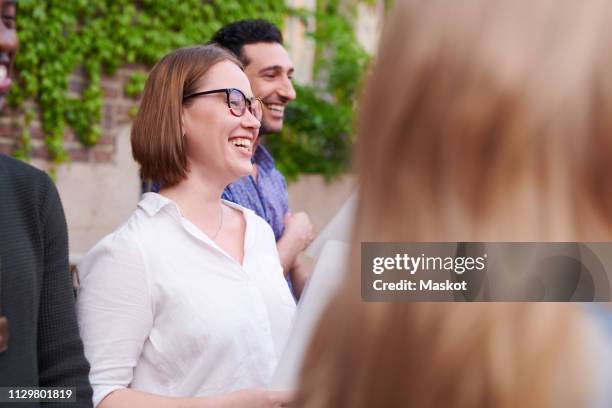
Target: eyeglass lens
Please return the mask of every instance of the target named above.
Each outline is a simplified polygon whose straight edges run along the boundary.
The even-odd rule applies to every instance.
[[[251,100],[247,100],[243,93],[236,89],[231,89],[228,95],[228,102],[231,110],[233,114],[237,116],[241,116],[244,114],[247,107],[248,106],[250,112],[259,120],[261,119],[263,114],[262,109],[261,103],[258,99],[254,98]]]

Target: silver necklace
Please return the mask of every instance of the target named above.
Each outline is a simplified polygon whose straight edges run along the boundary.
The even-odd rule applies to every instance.
[[[211,240],[214,241],[220,232],[223,224],[223,208],[221,204],[220,211],[220,220],[218,228],[213,236],[211,236]]]

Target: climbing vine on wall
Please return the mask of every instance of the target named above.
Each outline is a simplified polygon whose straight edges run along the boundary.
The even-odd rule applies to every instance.
[[[286,114],[286,126],[279,138],[270,138],[269,144],[277,161],[277,165],[288,178],[293,179],[301,172],[323,174],[329,179],[345,170],[350,159],[351,147],[354,136],[353,127],[356,97],[361,85],[363,74],[370,57],[359,45],[356,39],[354,29],[347,18],[347,13],[352,17],[356,17],[356,3],[342,13],[339,9],[341,5],[340,0],[317,0],[316,29],[309,34],[315,41],[315,58],[313,70],[313,86],[296,86],[297,99],[289,105]]]
[[[315,18],[317,28],[311,35],[317,43],[326,42],[331,58],[328,62],[319,57],[315,62],[315,73],[326,71],[328,78],[324,85],[298,87],[298,99],[288,113],[287,127],[281,138],[271,138],[271,147],[281,169],[291,177],[302,171],[332,175],[344,170],[350,146],[354,90],[359,81],[366,56],[356,43],[353,31],[347,19],[338,13],[336,1],[321,7],[313,14],[288,9],[284,0],[138,0],[20,0],[18,4],[18,33],[21,45],[15,64],[19,83],[11,92],[11,104],[28,111],[26,124],[30,122],[33,114],[24,102],[33,99],[45,136],[45,143],[54,161],[61,162],[68,159],[63,142],[66,127],[72,128],[85,146],[94,146],[101,135],[101,114],[103,105],[102,74],[113,75],[121,65],[137,63],[151,66],[165,54],[176,48],[205,42],[224,24],[243,18],[265,18],[281,27],[288,13],[300,14],[304,18]],[[136,72],[124,86],[125,95],[137,96],[142,90],[147,76]],[[79,94],[69,90],[69,76],[78,69],[82,69],[87,80]],[[28,129],[25,125],[21,145],[17,152],[19,157],[27,157],[30,145]]]

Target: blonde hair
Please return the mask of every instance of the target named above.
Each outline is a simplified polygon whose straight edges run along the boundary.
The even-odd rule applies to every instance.
[[[297,406],[301,408],[369,408],[373,407],[464,408],[494,407],[499,408],[540,408],[544,407],[565,408],[584,406],[590,388],[588,344],[584,342],[592,332],[571,305],[515,303],[472,304],[468,303],[362,303],[341,293],[330,304],[312,340],[302,369]]]
[[[612,4],[604,0],[577,2],[570,0],[470,0],[455,2],[440,0],[403,0],[391,11],[382,36],[379,53],[360,104],[356,158],[360,190],[349,266],[341,289],[321,320],[303,365],[298,406],[307,408],[413,407],[584,407],[589,388],[588,324],[574,305],[549,304],[365,303],[360,300],[360,241],[561,241],[610,239],[612,222],[612,95],[612,53],[608,44],[612,28]]]
[[[394,234],[408,240],[468,240],[476,237],[481,240],[576,240],[586,232],[594,240],[592,227],[604,222],[608,228],[612,223],[612,151],[612,75],[609,68],[612,62],[609,40],[612,36],[612,3],[604,0],[581,2],[570,0],[469,0],[458,2],[419,0],[398,1],[381,40],[377,66],[372,74],[361,105],[357,156],[361,195],[359,212],[361,221],[384,207],[386,217],[381,216],[367,234]]]

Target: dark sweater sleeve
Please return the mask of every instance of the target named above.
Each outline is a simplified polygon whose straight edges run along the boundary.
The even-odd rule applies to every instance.
[[[57,403],[44,405],[55,407],[92,407],[92,392],[89,382],[89,365],[85,357],[77,323],[74,298],[68,260],[68,242],[66,222],[60,199],[53,183],[45,173],[40,216],[42,228],[43,256],[44,261],[38,326],[38,345],[39,383],[41,387],[77,387],[77,403]]]

